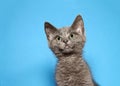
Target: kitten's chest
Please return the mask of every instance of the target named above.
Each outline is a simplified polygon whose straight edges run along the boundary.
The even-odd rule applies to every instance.
[[[71,73],[75,72],[75,73],[79,72],[83,69],[85,68],[85,64],[83,60],[81,59],[83,58],[70,57],[71,58],[66,58],[58,62],[57,66],[57,70],[61,72],[67,73]]]

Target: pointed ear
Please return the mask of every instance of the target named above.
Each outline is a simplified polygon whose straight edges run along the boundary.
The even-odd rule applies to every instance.
[[[75,29],[77,33],[83,35],[84,35],[84,25],[83,21],[82,16],[78,15],[75,19],[71,27],[74,31]]]
[[[50,41],[53,37],[53,35],[57,30],[55,27],[48,22],[45,22],[44,25],[45,32],[48,40]]]

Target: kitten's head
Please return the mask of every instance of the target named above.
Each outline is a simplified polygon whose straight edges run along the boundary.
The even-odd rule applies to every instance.
[[[79,15],[78,15],[71,26],[70,27],[66,27],[58,29],[49,23],[47,22],[45,22],[45,30],[47,37],[49,46],[52,50],[57,56],[62,55],[68,54],[67,55],[74,53],[81,53],[85,42],[85,34],[83,20],[81,16]]]

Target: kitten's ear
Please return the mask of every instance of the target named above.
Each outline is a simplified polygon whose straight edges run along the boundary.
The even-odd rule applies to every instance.
[[[55,27],[48,22],[45,22],[44,25],[45,30],[47,38],[49,41],[53,38],[53,35],[57,30]]]
[[[82,16],[78,15],[75,19],[71,27],[73,30],[76,30],[76,32],[82,35],[84,35],[84,25],[83,21]]]

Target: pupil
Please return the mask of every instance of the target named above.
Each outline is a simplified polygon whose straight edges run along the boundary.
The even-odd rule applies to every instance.
[[[73,34],[71,34],[71,37],[73,37]]]
[[[58,40],[60,40],[60,37],[58,37]]]

